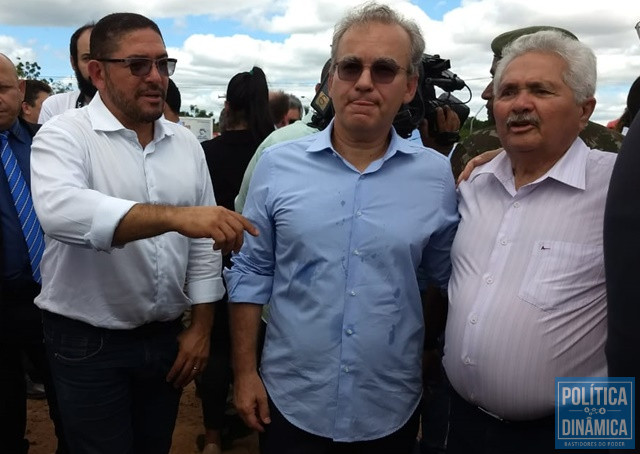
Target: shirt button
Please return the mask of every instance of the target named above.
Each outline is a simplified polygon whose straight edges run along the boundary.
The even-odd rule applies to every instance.
[[[346,332],[347,335],[351,336],[353,334],[353,330],[351,329],[347,329]]]
[[[358,217],[361,217],[362,215],[362,213],[359,209],[356,213],[357,218]]]
[[[353,289],[351,292],[350,290],[350,295],[352,296],[356,296],[356,293]]]
[[[472,324],[476,324],[477,322],[477,317],[476,315],[472,315],[470,319],[470,323]]]
[[[348,366],[343,366],[343,370],[345,373],[349,373],[350,370]]]
[[[464,359],[464,363],[467,365],[471,364],[471,361],[469,357],[467,357]]]
[[[357,256],[361,255],[360,251],[357,249],[356,248],[353,252],[353,254]]]
[[[507,241],[504,239],[503,238],[500,242],[500,244],[504,246],[505,245],[507,245]]]
[[[488,284],[492,284],[494,281],[492,277],[488,277],[486,280],[487,285]]]
[[[520,205],[520,203],[519,202],[515,202],[513,205],[514,208],[518,208]]]

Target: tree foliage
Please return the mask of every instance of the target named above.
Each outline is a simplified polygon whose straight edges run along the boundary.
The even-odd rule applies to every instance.
[[[55,81],[51,78],[42,78],[41,73],[42,67],[36,62],[25,61],[23,62],[20,57],[17,57],[18,62],[16,68],[19,78],[25,79],[40,80],[48,84],[52,89],[54,93],[64,93],[72,90],[72,84],[70,83],[65,84],[59,81]]]
[[[192,117],[203,118],[207,118],[212,117],[214,116],[213,112],[206,112],[206,110],[203,110],[199,109],[197,105],[191,105],[189,106],[189,110],[188,112],[184,111],[182,111],[178,114],[181,116]]]

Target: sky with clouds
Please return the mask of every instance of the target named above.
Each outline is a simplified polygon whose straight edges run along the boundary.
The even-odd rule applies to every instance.
[[[178,65],[173,78],[181,90],[183,111],[193,104],[217,113],[222,105],[227,82],[235,74],[257,65],[264,69],[271,89],[280,89],[298,95],[306,105],[313,96],[322,66],[328,57],[333,26],[348,8],[360,4],[362,0],[103,0],[99,1],[25,0],[0,9],[0,51],[11,57],[40,63],[44,77],[62,81],[73,80],[68,47],[69,37],[77,27],[112,12],[129,11],[141,13],[155,20],[163,32],[169,55],[178,59]],[[597,108],[592,119],[604,124],[620,115],[623,110],[629,86],[640,74],[640,40],[633,27],[640,19],[640,0],[445,0],[382,0],[418,22],[426,38],[428,52],[451,60],[452,70],[467,82],[473,93],[469,108],[481,118],[486,118],[480,94],[488,82],[491,59],[490,42],[498,34],[516,28],[533,25],[556,25],[570,30],[594,50],[598,58]],[[462,100],[468,99],[466,93],[454,92]]]

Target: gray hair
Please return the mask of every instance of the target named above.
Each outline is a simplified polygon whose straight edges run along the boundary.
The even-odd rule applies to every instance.
[[[580,104],[594,96],[595,92],[597,76],[597,65],[596,58],[593,52],[588,46],[557,31],[547,30],[522,36],[504,48],[503,56],[496,69],[493,83],[494,95],[496,95],[505,69],[514,59],[528,52],[534,52],[555,53],[566,61],[568,68],[563,74],[563,80],[573,92],[576,103]]]
[[[365,25],[371,23],[378,23],[394,25],[399,25],[408,33],[410,40],[410,68],[407,68],[409,74],[418,74],[420,64],[425,47],[425,41],[419,28],[416,22],[403,17],[388,6],[379,4],[374,2],[368,2],[349,11],[335,26],[334,31],[331,48],[331,58],[333,66],[337,63],[336,56],[339,42],[350,27]]]

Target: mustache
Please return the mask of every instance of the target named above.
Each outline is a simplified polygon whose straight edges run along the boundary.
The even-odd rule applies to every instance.
[[[538,117],[531,113],[526,112],[524,113],[512,113],[507,117],[506,122],[507,127],[510,127],[515,124],[530,124],[535,126],[539,126],[540,121]]]
[[[162,85],[160,85],[152,83],[153,84],[149,84],[142,89],[141,89],[137,92],[142,95],[160,93],[164,97],[166,97],[166,93]]]

